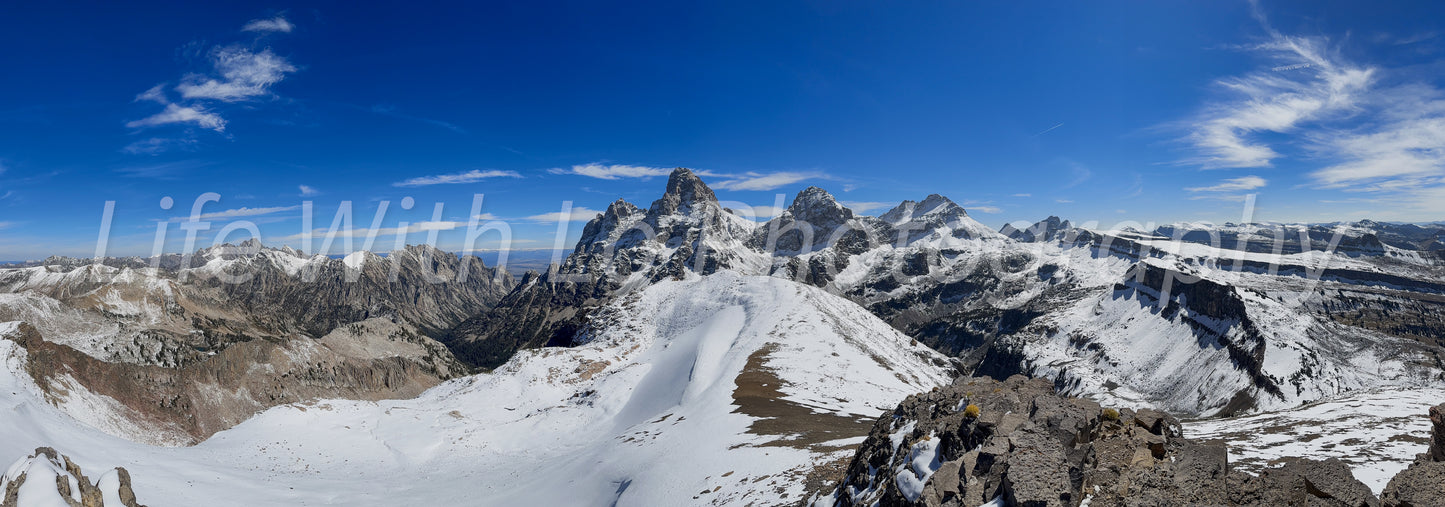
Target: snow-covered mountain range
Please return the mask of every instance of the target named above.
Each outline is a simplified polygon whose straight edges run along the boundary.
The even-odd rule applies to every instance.
[[[1308,248],[1257,251],[1263,240],[1239,241],[1242,231],[1264,232],[1269,227],[1222,226],[1227,240],[1210,244],[1191,229],[1171,225],[1150,233],[1086,231],[1054,218],[1009,236],[989,230],[948,199],[938,195],[904,203],[878,217],[856,215],[821,188],[807,188],[778,216],[759,224],[720,206],[702,180],[686,169],[672,174],[665,195],[645,210],[620,200],[587,225],[574,253],[556,270],[529,276],[492,310],[462,323],[444,340],[461,355],[487,366],[503,363],[513,350],[566,343],[596,305],[647,284],[692,273],[705,275],[723,270],[788,279],[841,295],[938,351],[962,359],[965,371],[1004,377],[1018,372],[1054,379],[1064,392],[1201,416],[1284,408],[1358,389],[1442,381],[1442,324],[1431,316],[1445,308],[1445,264],[1434,251],[1410,250],[1381,242],[1371,223],[1318,227],[1302,228]]]
[[[644,209],[620,199],[587,224],[573,252],[559,266],[514,278],[477,260],[417,246],[383,257],[363,252],[338,260],[250,243],[155,259],[54,260],[0,271],[0,356],[7,359],[1,395],[12,430],[0,451],[20,458],[48,445],[89,468],[123,465],[134,475],[136,496],[155,505],[284,503],[288,504],[517,503],[608,505],[792,503],[825,497],[878,417],[912,394],[948,385],[956,375],[1045,378],[1062,395],[1088,397],[1104,407],[1163,409],[1185,418],[1271,413],[1318,401],[1445,384],[1445,268],[1435,228],[1368,222],[1303,226],[1177,224],[1150,230],[1099,231],[1051,216],[1030,228],[994,231],[939,194],[905,202],[877,217],[854,213],[821,188],[802,189],[789,207],[764,222],[723,206],[696,173],[680,168],[670,175],[663,196]],[[1201,423],[1200,431],[1224,435],[1229,428]]]

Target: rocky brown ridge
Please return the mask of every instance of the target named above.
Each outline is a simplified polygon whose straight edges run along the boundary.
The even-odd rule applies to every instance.
[[[1395,477],[1379,499],[1339,460],[1288,459],[1280,466],[1252,475],[1232,469],[1224,443],[1194,441],[1183,436],[1179,422],[1167,413],[1151,410],[1107,409],[1090,400],[1057,396],[1048,381],[1015,376],[1003,381],[973,377],[961,378],[951,386],[912,396],[878,420],[852,460],[832,496],[834,505],[929,506],[973,506],[996,500],[1004,505],[1048,507],[1150,505],[1204,505],[1445,506],[1445,405],[1430,409],[1433,427],[1430,449],[1412,466]]]
[[[0,301],[0,321],[23,321],[16,336],[9,337],[28,352],[27,371],[51,403],[66,409],[66,403],[94,397],[105,411],[81,411],[87,422],[113,434],[151,444],[191,445],[273,406],[322,398],[366,400],[410,398],[445,380],[472,373],[445,346],[428,337],[489,308],[513,285],[510,276],[472,256],[459,256],[422,245],[409,246],[384,258],[364,252],[349,260],[304,255],[289,248],[266,248],[253,241],[237,246],[226,245],[200,250],[190,257],[191,269],[99,265],[60,262],[24,269],[0,270],[0,291],[15,295]]]
[[[327,398],[370,400],[411,398],[445,380],[464,375],[469,371],[442,346],[401,323],[377,319],[348,325],[318,340],[306,338],[288,341],[254,340],[237,343],[203,359],[176,368],[101,361],[64,345],[46,341],[35,327],[22,323],[10,338],[27,352],[26,370],[52,403],[61,405],[82,389],[114,400],[119,406],[113,408],[120,420],[121,436],[160,445],[191,445],[240,423],[266,408],[296,402]]]
[[[0,475],[0,507],[22,507],[43,502],[48,505],[57,498],[73,507],[105,507],[107,495],[118,502],[112,502],[113,507],[145,507],[138,503],[132,489],[130,475],[124,467],[118,467],[104,474],[93,483],[72,460],[49,447],[40,447],[30,456],[22,459],[12,467],[13,477]],[[28,494],[23,505],[20,491],[37,467],[46,467],[47,476],[54,473],[55,496],[48,495],[48,491],[38,494],[47,498],[34,498],[35,493]]]

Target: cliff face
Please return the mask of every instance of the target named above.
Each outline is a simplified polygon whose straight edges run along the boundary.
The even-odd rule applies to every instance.
[[[27,370],[52,403],[89,424],[133,440],[170,445],[193,444],[275,405],[321,398],[369,400],[412,397],[445,380],[471,373],[445,346],[431,339],[471,316],[487,311],[512,287],[511,276],[486,266],[477,257],[461,257],[425,246],[411,246],[383,257],[360,251],[343,259],[303,255],[289,248],[273,249],[252,242],[204,249],[176,269],[62,262],[0,271],[0,322],[22,322],[10,338],[23,346],[29,357]]]
[[[330,398],[369,400],[411,398],[444,380],[467,374],[467,369],[440,344],[404,325],[381,318],[346,325],[320,339],[302,338],[283,342],[256,340],[238,343],[217,353],[179,367],[103,362],[64,345],[46,341],[35,328],[24,323],[9,338],[27,351],[26,370],[51,402],[90,425],[132,440],[161,445],[191,445],[242,422],[261,411],[274,406],[303,401]]]

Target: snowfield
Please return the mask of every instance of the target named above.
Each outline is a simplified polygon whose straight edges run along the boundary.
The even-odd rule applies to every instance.
[[[1387,389],[1362,391],[1284,411],[1255,414],[1241,417],[1184,422],[1185,436],[1196,439],[1223,439],[1229,444],[1229,461],[1234,467],[1251,472],[1266,466],[1274,466],[1280,458],[1299,457],[1319,459],[1338,458],[1350,465],[1356,477],[1367,485],[1378,495],[1395,475],[1409,466],[1417,454],[1426,452],[1430,433],[1429,408],[1445,400],[1445,387],[1411,389]]]
[[[877,416],[907,396],[948,382],[949,362],[852,303],[811,287],[772,278],[723,273],[656,284],[597,310],[580,346],[525,351],[496,371],[447,382],[414,399],[382,402],[328,401],[275,407],[192,448],[161,448],[127,441],[87,427],[48,404],[23,370],[25,356],[12,342],[0,340],[0,357],[5,357],[0,393],[7,438],[0,442],[0,455],[25,457],[39,446],[52,446],[88,470],[124,466],[131,472],[138,500],[149,505],[349,505],[444,504],[621,505],[712,504],[803,500],[806,475],[819,463],[845,458]]]

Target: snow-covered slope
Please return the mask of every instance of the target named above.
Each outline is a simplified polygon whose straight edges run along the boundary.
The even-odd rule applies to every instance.
[[[1358,478],[1378,494],[1394,476],[1412,463],[1417,455],[1428,447],[1430,420],[1426,415],[1429,408],[1445,400],[1445,386],[1403,390],[1398,389],[1366,390],[1288,410],[1255,414],[1242,417],[1184,422],[1186,436],[1198,439],[1221,439],[1229,445],[1229,461],[1245,471],[1256,471],[1290,457],[1304,457],[1318,459],[1338,458],[1349,464]]]
[[[500,303],[496,311],[474,317],[453,330],[448,346],[486,366],[498,364],[516,350],[568,342],[593,308],[619,295],[661,280],[724,271],[784,278],[839,294],[935,350],[960,359],[969,372],[1003,378],[1019,373],[1055,379],[1067,394],[1093,397],[1122,405],[1159,407],[1190,416],[1277,410],[1359,389],[1408,386],[1445,381],[1445,324],[1433,316],[1445,311],[1445,264],[1434,252],[1407,252],[1375,241],[1371,224],[1306,228],[1293,249],[1255,242],[1236,248],[1234,240],[1269,227],[1182,224],[1153,231],[1089,231],[1052,216],[1012,238],[986,229],[952,201],[938,195],[901,204],[879,217],[857,215],[820,188],[804,188],[779,216],[751,228],[720,208],[698,175],[681,168],[671,174],[666,193],[646,211],[620,200],[588,225],[576,250],[557,271],[533,276]],[[1161,235],[1182,230],[1180,239]]]
[[[447,382],[412,400],[374,402],[332,401],[275,407],[194,447],[165,449],[132,443],[85,428],[44,403],[23,369],[24,352],[0,339],[0,356],[7,357],[0,393],[7,438],[0,442],[0,455],[21,456],[38,445],[52,445],[82,463],[123,464],[134,474],[136,495],[151,505],[347,504],[624,505],[771,503],[801,499],[809,474],[818,463],[846,458],[880,413],[907,396],[948,382],[949,362],[850,302],[817,289],[772,278],[722,273],[659,283],[600,308],[577,347],[525,351],[497,371]]]

